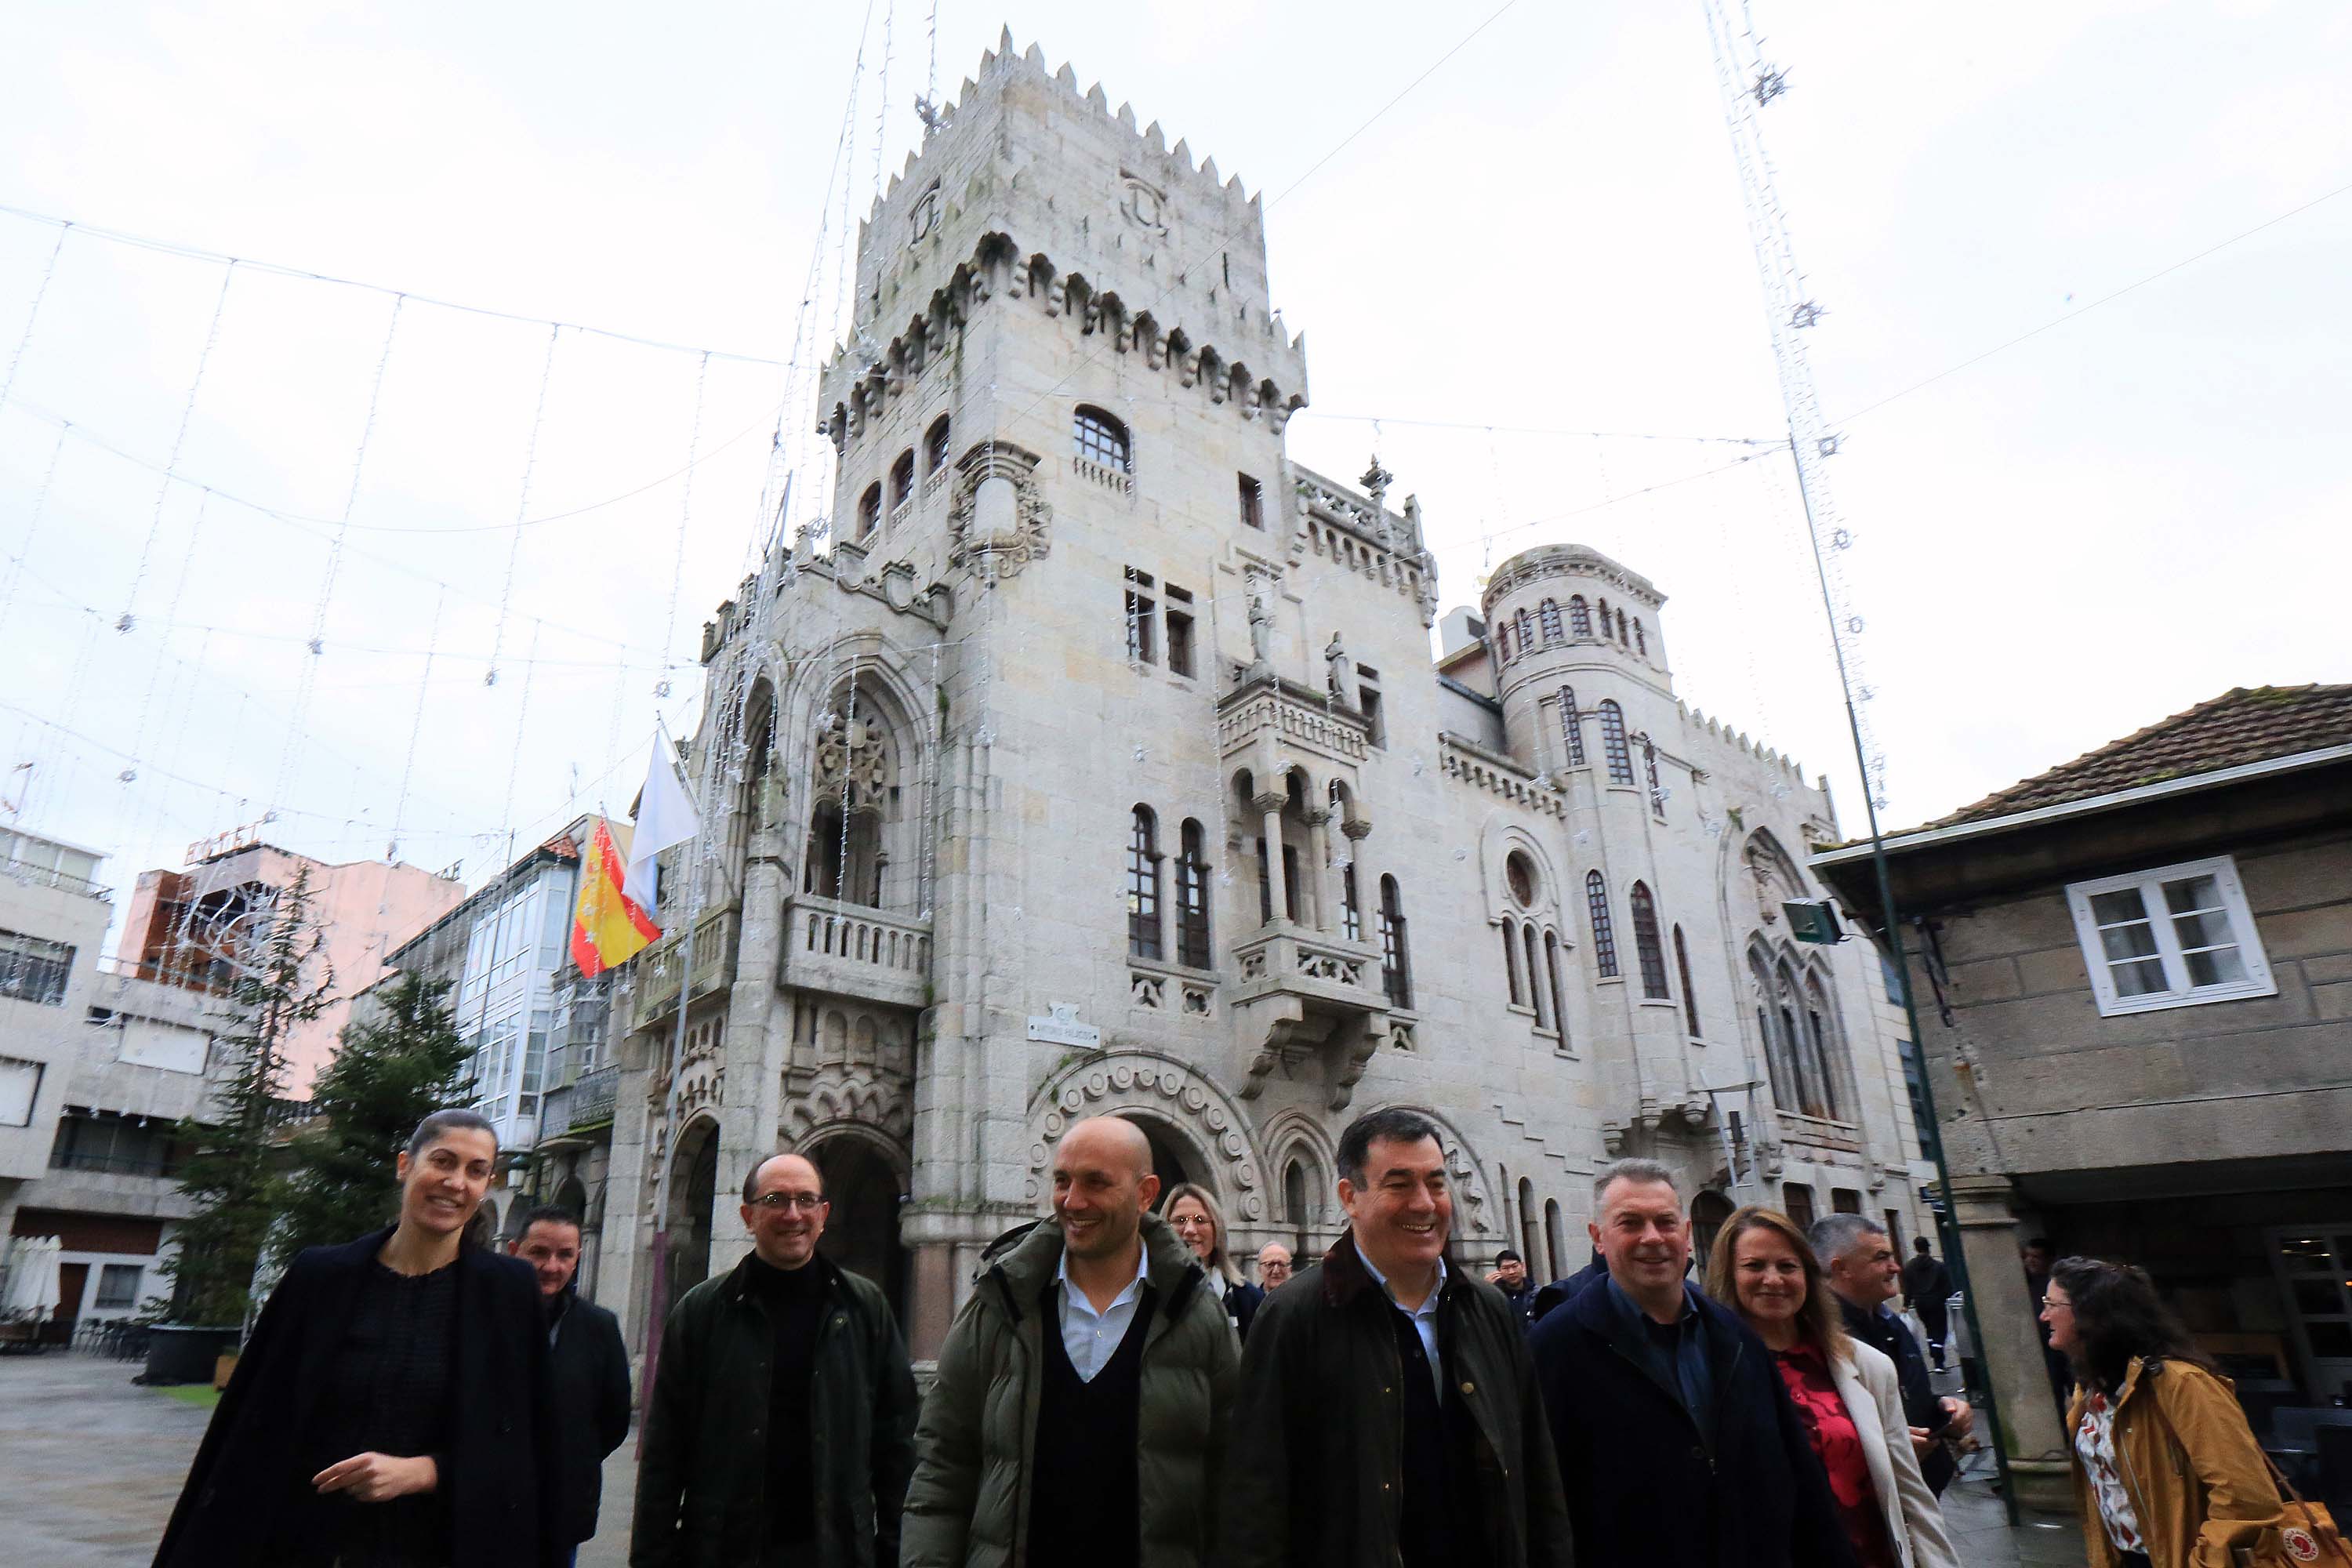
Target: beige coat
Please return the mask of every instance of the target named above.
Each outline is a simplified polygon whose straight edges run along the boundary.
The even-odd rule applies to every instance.
[[[1910,1442],[1895,1365],[1883,1352],[1848,1338],[1845,1357],[1831,1357],[1831,1373],[1864,1448],[1874,1487],[1905,1568],[1958,1568],[1957,1554],[1947,1533],[1938,1501],[1926,1481]]]
[[[2113,1440],[2147,1553],[2155,1568],[2233,1568],[2242,1551],[2254,1563],[2285,1562],[2278,1528],[2284,1509],[2270,1469],[2227,1381],[2193,1364],[2177,1362],[2148,1363],[2134,1358],[2116,1402]],[[2085,1394],[2077,1386],[2065,1421],[2078,1505],[2084,1521],[2088,1560],[2094,1568],[2114,1568],[2120,1558],[2109,1540],[2072,1440],[2083,1419]]]

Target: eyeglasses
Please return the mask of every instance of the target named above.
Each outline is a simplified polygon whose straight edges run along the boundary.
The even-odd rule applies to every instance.
[[[821,1194],[773,1192],[762,1194],[752,1200],[752,1205],[773,1212],[793,1209],[812,1215],[824,1205],[826,1201]]]
[[[2042,1304],[2043,1310],[2063,1310],[2071,1311],[2073,1304],[2068,1300],[2053,1296],[2045,1295]]]

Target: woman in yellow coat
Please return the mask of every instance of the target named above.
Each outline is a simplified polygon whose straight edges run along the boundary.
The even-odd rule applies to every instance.
[[[2075,1488],[2092,1568],[2231,1568],[2301,1561],[2282,1538],[2282,1504],[2269,1468],[2228,1383],[2196,1347],[2179,1321],[2161,1303],[2143,1269],[2071,1257],[2053,1266],[2042,1317],[2051,1327],[2051,1346],[2069,1357],[2078,1383],[2066,1420],[2074,1454]]]

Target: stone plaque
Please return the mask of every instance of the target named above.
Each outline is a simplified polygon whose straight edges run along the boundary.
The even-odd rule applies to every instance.
[[[1077,1004],[1049,1002],[1049,1016],[1031,1016],[1027,1021],[1026,1038],[1033,1040],[1091,1049],[1099,1048],[1100,1029],[1077,1020]]]

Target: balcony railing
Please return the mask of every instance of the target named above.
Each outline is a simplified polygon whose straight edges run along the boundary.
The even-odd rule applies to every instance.
[[[613,1064],[579,1076],[571,1084],[548,1095],[543,1102],[539,1134],[541,1143],[556,1138],[597,1129],[611,1123],[615,1110],[619,1068]]]
[[[802,893],[787,903],[782,962],[786,984],[886,1004],[921,1006],[929,1001],[931,936],[929,922],[860,905]]]
[[[1783,1141],[1839,1152],[1858,1152],[1861,1147],[1860,1130],[1856,1124],[1785,1110],[1778,1112]]]
[[[642,1028],[675,1007],[686,981],[684,934],[667,937],[645,950],[633,963],[635,979],[635,1026]],[[731,902],[706,913],[694,927],[692,989],[688,999],[709,995],[733,983],[738,946],[738,910]]]
[[[0,873],[26,886],[47,888],[101,900],[111,900],[111,889],[90,879],[25,860],[0,860]]]
[[[1270,731],[1277,744],[1294,745],[1330,759],[1359,763],[1368,757],[1370,724],[1361,715],[1328,696],[1292,681],[1262,679],[1226,695],[1218,705],[1220,755],[1231,757]]]

